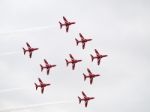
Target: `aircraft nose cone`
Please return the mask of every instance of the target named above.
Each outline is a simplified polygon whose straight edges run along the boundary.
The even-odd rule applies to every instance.
[[[95,97],[92,97],[92,99],[95,99]]]

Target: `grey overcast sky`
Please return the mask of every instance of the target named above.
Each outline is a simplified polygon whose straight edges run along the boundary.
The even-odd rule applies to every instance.
[[[0,112],[69,112],[146,112],[150,112],[150,62],[150,0],[0,0]],[[90,54],[94,54],[94,49],[96,48],[103,54],[108,54],[107,58],[103,59],[101,65],[97,66],[96,62],[91,63]],[[81,91],[85,91],[90,96],[94,96],[95,100],[89,102],[88,108],[84,108],[83,103],[79,106],[77,96],[81,96]],[[65,58],[69,58],[68,53],[72,53],[75,57],[83,60],[83,62],[77,65],[74,71],[71,70],[71,66],[66,67]],[[79,38],[80,31],[85,36],[93,39],[93,41],[87,43],[86,49],[82,51],[81,46],[76,47],[75,38]],[[39,64],[42,63],[44,58],[48,60],[49,63],[56,64],[56,68],[52,70],[48,77],[45,72],[41,73]],[[62,21],[63,15],[71,21],[76,21],[76,24],[71,26],[69,33],[65,33],[65,29],[60,30],[59,27],[58,21]],[[88,80],[84,82],[82,74],[87,73],[86,68],[89,67],[93,73],[98,73],[102,76],[95,78],[93,85],[90,85]],[[33,58],[29,60],[28,55],[23,55],[22,47],[26,47],[25,42],[30,42],[32,47],[39,47],[39,50],[33,53]],[[42,96],[40,89],[36,91],[34,86],[34,82],[38,82],[37,77],[40,77],[44,82],[51,83],[51,86],[45,88],[45,92]]]

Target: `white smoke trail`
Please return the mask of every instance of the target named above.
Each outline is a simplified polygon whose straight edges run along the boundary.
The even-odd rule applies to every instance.
[[[13,51],[11,52],[5,52],[0,54],[0,56],[4,56],[16,54],[20,53],[21,52]]]
[[[10,89],[6,89],[0,90],[0,95],[2,93],[9,92],[13,91],[27,89],[25,88],[12,88]]]
[[[55,102],[51,102],[39,104],[35,104],[24,106],[17,107],[4,109],[0,110],[0,112],[6,112],[13,111],[24,110],[33,108],[45,106],[50,105],[62,104],[71,103],[74,101],[57,101]]]
[[[0,34],[8,34],[13,33],[26,32],[30,31],[39,30],[53,28],[58,27],[56,25],[54,26],[46,26],[36,27],[24,29],[20,29],[12,31],[0,32]]]

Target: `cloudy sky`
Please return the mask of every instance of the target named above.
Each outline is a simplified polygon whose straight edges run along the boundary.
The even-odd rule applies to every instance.
[[[100,111],[107,112],[149,112],[150,110],[149,103],[150,105],[150,69],[149,71],[150,63],[150,44],[149,46],[150,39],[150,1],[148,0],[67,0],[0,0],[0,112],[45,112],[49,111],[58,112],[96,112]],[[108,54],[107,58],[103,59],[101,65],[97,66],[96,62],[91,63],[90,54],[94,54],[94,49],[96,48],[103,54]],[[75,57],[83,60],[82,63],[77,64],[76,68],[73,72],[70,67],[72,66],[66,67],[65,58],[69,58],[68,53],[70,53]],[[44,58],[48,60],[49,63],[56,64],[56,68],[52,70],[49,76],[47,76],[45,71],[41,73],[39,64],[42,63]],[[77,96],[81,96],[81,91],[85,91],[88,96],[95,96],[94,100],[89,102],[88,108],[84,108],[83,103],[79,106]],[[75,21],[77,23],[71,26],[69,33],[65,33],[65,29],[60,30],[59,27],[58,21],[62,21],[63,15],[71,21]],[[79,33],[81,33],[85,36],[94,39],[91,42],[87,43],[86,49],[82,50],[80,45],[76,47],[75,38],[79,38]],[[87,74],[87,67],[91,69],[92,72],[101,74],[101,76],[94,79],[93,85],[90,85],[88,80],[84,83],[82,73]],[[30,42],[32,47],[38,47],[40,50],[33,52],[33,58],[29,60],[28,55],[23,55],[22,47],[26,47],[25,42]],[[40,77],[44,82],[51,83],[51,86],[45,88],[45,92],[42,96],[40,89],[36,91],[34,86],[34,82],[38,82],[37,77]]]

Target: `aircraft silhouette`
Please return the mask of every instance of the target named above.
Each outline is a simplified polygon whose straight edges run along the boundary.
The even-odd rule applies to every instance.
[[[96,56],[93,56],[91,53],[90,55],[93,63],[94,58],[95,59],[97,59],[97,64],[100,65],[100,63],[101,59],[108,56],[109,55],[101,55],[97,50],[96,48],[95,50]]]
[[[49,73],[50,69],[56,66],[57,65],[52,65],[48,63],[46,59],[44,59],[45,66],[44,66],[40,64],[41,70],[42,71],[44,70],[42,69],[47,69],[47,76]]]
[[[93,97],[87,97],[87,95],[82,91],[83,98],[80,98],[78,95],[79,103],[80,105],[81,101],[84,101],[85,103],[85,107],[87,107],[88,103],[89,100],[96,99]]]
[[[71,59],[71,61],[69,61],[66,59],[65,58],[67,67],[68,66],[70,62],[72,65],[72,70],[76,69],[75,68],[75,64],[82,61],[82,60],[73,59],[75,58],[70,54],[69,55]]]
[[[93,40],[91,39],[85,39],[81,33],[79,33],[79,35],[81,39],[82,40],[79,40],[75,38],[77,47],[80,42],[82,45],[82,49],[86,48],[85,47],[85,44],[89,41]]]
[[[29,56],[31,59],[32,55],[32,52],[39,49],[40,48],[32,48],[27,41],[26,44],[28,48],[28,49],[23,48],[24,54],[24,56],[26,52],[29,52]]]
[[[40,84],[38,85],[35,83],[34,83],[37,91],[38,87],[41,87],[41,93],[43,94],[44,93],[44,89],[45,87],[51,85],[49,84],[43,83],[43,82],[39,77],[38,79]]]
[[[70,31],[69,30],[69,26],[73,24],[75,24],[75,22],[70,22],[63,16],[64,23],[62,23],[59,21],[60,26],[60,30],[64,25],[66,28],[66,32]]]
[[[90,80],[90,84],[92,84],[93,80],[93,78],[100,76],[99,74],[93,74],[89,68],[87,68],[88,74],[90,75],[85,75],[83,72],[84,80],[85,82],[86,78],[89,78]]]

